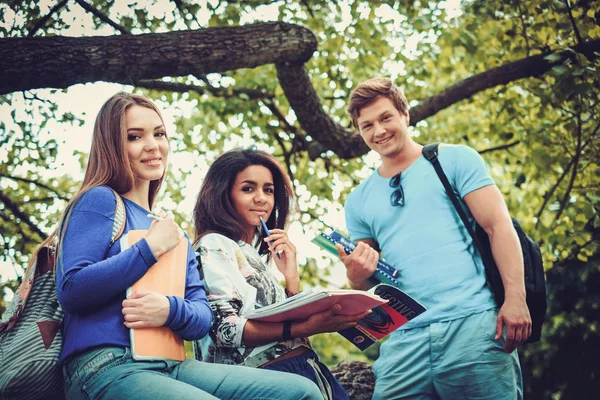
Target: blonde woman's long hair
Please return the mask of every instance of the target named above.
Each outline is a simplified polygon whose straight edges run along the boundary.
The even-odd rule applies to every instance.
[[[108,186],[120,194],[125,194],[133,189],[135,179],[133,170],[126,150],[127,138],[125,115],[130,106],[137,105],[151,109],[156,112],[163,123],[164,121],[160,111],[153,102],[142,96],[120,92],[112,96],[104,103],[95,120],[92,142],[88,163],[82,185],[76,194],[69,202],[52,233],[43,241],[30,260],[26,273],[27,277],[35,264],[40,250],[45,247],[55,248],[52,255],[55,263],[60,252],[61,244],[65,232],[60,228],[67,225],[73,207],[81,197],[89,190],[98,186]],[[150,207],[152,207],[164,179],[164,173],[161,178],[150,182],[148,197]]]

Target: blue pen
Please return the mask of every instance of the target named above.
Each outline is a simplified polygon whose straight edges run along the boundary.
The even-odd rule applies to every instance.
[[[270,231],[269,231],[267,226],[263,219],[259,216],[260,221],[267,237],[271,235]],[[281,258],[279,253],[276,254],[278,258],[279,259]]]

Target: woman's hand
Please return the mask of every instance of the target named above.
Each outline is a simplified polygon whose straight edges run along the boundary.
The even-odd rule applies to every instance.
[[[161,219],[153,221],[148,231],[148,234],[146,240],[155,257],[157,258],[176,247],[184,237],[183,232],[174,221],[174,217],[172,213],[166,213],[162,210],[158,215]]]
[[[296,248],[289,239],[286,231],[279,229],[270,230],[271,235],[263,240],[268,243],[273,259],[279,271],[283,274],[287,281],[288,279],[295,280],[299,280],[298,275],[298,269],[296,255]]]
[[[342,305],[336,304],[328,310],[313,315],[305,321],[291,323],[291,338],[303,338],[311,336],[315,334],[327,332],[335,332],[356,325],[358,320],[359,321],[371,312],[371,309],[361,314],[351,315],[343,315],[339,314]],[[254,320],[248,320],[244,326],[243,341],[244,345],[248,347],[254,347],[268,343],[282,340],[282,324],[279,322],[265,322]]]
[[[307,337],[315,334],[329,332],[336,332],[349,327],[357,325],[358,321],[371,313],[371,310],[358,314],[350,315],[345,315],[339,314],[342,308],[340,304],[336,304],[330,309],[320,313],[314,314],[307,320],[303,322],[294,323],[292,326],[292,337]]]
[[[140,328],[159,327],[164,325],[168,317],[170,309],[170,303],[166,296],[160,294],[155,292],[145,291],[136,291],[121,303],[123,307],[122,312],[125,318],[125,326],[128,328]]]

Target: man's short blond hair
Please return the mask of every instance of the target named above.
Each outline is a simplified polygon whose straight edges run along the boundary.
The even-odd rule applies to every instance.
[[[358,130],[357,122],[361,109],[367,106],[376,100],[381,97],[385,97],[391,100],[397,110],[404,115],[409,109],[407,100],[402,89],[396,86],[390,78],[378,77],[367,80],[361,83],[355,88],[351,94],[347,111],[352,119],[354,125]]]

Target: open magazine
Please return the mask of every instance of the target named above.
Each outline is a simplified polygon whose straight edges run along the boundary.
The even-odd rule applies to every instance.
[[[383,338],[399,327],[423,313],[427,309],[396,287],[388,284],[379,284],[368,291],[388,301],[377,307],[372,309],[372,313],[359,321],[357,325],[338,332],[360,349],[364,350],[379,340]]]
[[[420,303],[399,289],[399,271],[384,260],[380,258],[372,278],[381,283],[368,291],[388,301],[388,302],[373,309],[371,314],[362,319],[356,326],[338,332],[350,341],[360,349],[364,350],[399,327],[426,311]],[[337,257],[338,253],[335,245],[340,244],[349,255],[356,247],[356,243],[332,229],[330,234],[322,232],[311,241]]]
[[[244,318],[268,322],[297,321],[307,320],[311,315],[328,310],[336,304],[340,304],[342,308],[339,313],[343,315],[353,315],[362,313],[387,302],[377,295],[363,291],[357,290],[329,289],[320,289],[311,291],[302,292],[283,301],[242,314]]]
[[[330,290],[326,289],[304,292],[280,302],[242,314],[244,318],[267,322],[300,321],[308,319],[311,315],[328,310],[335,304],[340,304],[342,308],[339,313],[346,315],[352,315],[361,313],[371,309],[371,313],[359,321],[357,325],[338,332],[360,349],[364,350],[377,341],[425,311],[424,307],[396,287],[385,284],[379,284],[367,292],[358,290]]]

